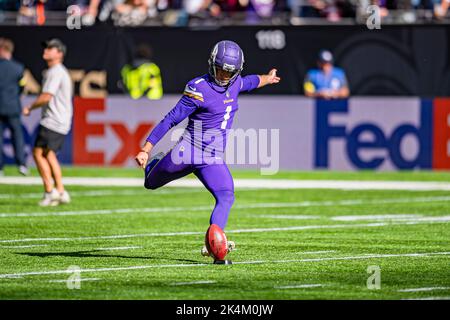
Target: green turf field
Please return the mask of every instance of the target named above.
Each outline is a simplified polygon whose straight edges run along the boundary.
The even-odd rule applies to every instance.
[[[234,264],[230,266],[211,265],[212,259],[202,257],[200,253],[213,202],[212,195],[200,188],[163,188],[154,192],[136,187],[66,187],[72,196],[72,204],[51,208],[40,208],[37,204],[41,196],[42,186],[0,185],[0,299],[417,299],[450,299],[450,195],[448,191],[409,191],[304,190],[238,189],[226,232],[229,239],[236,242],[237,250],[229,255]],[[328,172],[306,173],[284,172],[273,178],[308,179],[450,181],[449,173],[332,173]],[[135,170],[79,168],[64,168],[65,176],[93,176],[138,177],[141,173]],[[368,266],[380,267],[381,289],[367,289]],[[79,289],[69,289],[67,279],[75,279],[77,272],[67,271],[72,265],[81,268]],[[235,172],[237,178],[257,178],[258,174],[250,172]],[[6,175],[15,174],[15,168],[7,168]]]

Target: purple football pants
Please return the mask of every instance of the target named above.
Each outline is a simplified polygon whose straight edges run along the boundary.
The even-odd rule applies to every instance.
[[[202,163],[191,163],[194,161],[187,161],[188,163],[174,163],[172,156],[173,152],[180,152],[180,145],[187,144],[179,143],[162,158],[150,171],[145,178],[145,188],[154,190],[163,186],[171,181],[181,178],[193,172],[214,197],[216,202],[210,218],[210,224],[216,224],[224,230],[228,219],[229,213],[234,201],[234,183],[230,171],[225,163],[212,164]]]

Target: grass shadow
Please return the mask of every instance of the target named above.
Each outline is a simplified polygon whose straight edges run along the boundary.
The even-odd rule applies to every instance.
[[[187,259],[162,257],[140,256],[134,256],[116,255],[100,254],[98,250],[89,250],[87,251],[63,252],[15,252],[15,254],[37,257],[45,258],[50,257],[64,257],[87,258],[113,258],[136,259],[161,260],[165,260],[181,262],[198,263],[200,262],[196,260]]]

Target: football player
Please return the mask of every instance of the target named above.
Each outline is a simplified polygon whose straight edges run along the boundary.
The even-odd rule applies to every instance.
[[[233,179],[228,168],[223,159],[226,143],[227,130],[231,128],[235,114],[238,109],[238,96],[241,92],[250,91],[267,85],[279,83],[280,79],[276,74],[277,70],[273,69],[267,74],[241,76],[244,63],[244,55],[239,45],[232,41],[225,40],[217,43],[210,54],[209,63],[209,73],[193,79],[187,83],[182,97],[176,105],[152,131],[146,140],[145,144],[135,158],[136,162],[145,170],[145,188],[154,190],[161,187],[169,182],[192,173],[197,176],[207,189],[214,197],[216,202],[210,218],[210,224],[217,224],[223,231],[227,223],[229,213],[234,201],[234,188]],[[152,149],[171,128],[183,121],[187,116],[189,121],[183,135],[174,147],[165,155],[160,153],[148,161]],[[230,252],[234,247],[234,243],[229,241],[228,246]],[[210,255],[204,246],[202,250],[204,256]]]

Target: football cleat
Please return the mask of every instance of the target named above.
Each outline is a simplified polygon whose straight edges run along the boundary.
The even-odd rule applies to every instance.
[[[229,253],[234,250],[235,250],[235,242],[233,241],[227,241],[227,253]]]
[[[148,162],[145,168],[145,176],[147,176],[157,163],[164,157],[164,153],[162,151],[151,158]]]
[[[210,257],[211,256],[206,247],[207,246],[203,246],[202,250],[201,251],[201,255],[206,257]]]

